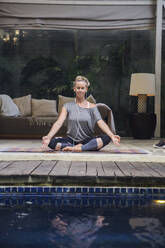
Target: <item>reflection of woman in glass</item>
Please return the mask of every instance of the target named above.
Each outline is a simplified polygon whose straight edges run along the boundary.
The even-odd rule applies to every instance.
[[[51,242],[57,245],[58,245],[59,248],[63,247],[74,248],[86,248],[90,247],[90,246],[96,238],[97,234],[96,234],[99,229],[107,224],[103,223],[104,219],[104,216],[81,216],[80,218],[72,216],[70,220],[69,217],[64,221],[64,219],[62,215],[58,214],[52,221],[52,226],[50,236]]]
[[[68,103],[64,104],[62,110],[58,119],[54,124],[48,134],[42,138],[43,142],[42,148],[46,149],[48,146],[54,150],[73,151],[79,152],[83,151],[94,150],[98,150],[106,145],[112,140],[114,144],[118,145],[120,141],[120,137],[118,135],[114,135],[109,128],[107,124],[103,121],[99,112],[95,104],[90,103],[85,99],[85,95],[87,91],[90,84],[87,78],[81,76],[77,76],[75,80],[73,89],[76,95],[75,101]],[[68,119],[68,123],[67,136],[66,138],[53,138],[63,124],[66,118]],[[100,135],[94,138],[94,128],[96,123],[105,134]]]

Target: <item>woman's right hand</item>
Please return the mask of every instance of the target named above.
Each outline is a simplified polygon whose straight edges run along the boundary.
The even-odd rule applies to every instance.
[[[48,146],[50,142],[51,138],[47,135],[48,136],[43,136],[42,139],[42,149],[44,149],[48,148]]]

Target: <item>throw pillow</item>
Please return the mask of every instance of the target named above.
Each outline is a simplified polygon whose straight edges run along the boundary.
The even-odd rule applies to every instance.
[[[29,93],[29,95],[17,98],[14,98],[13,100],[16,105],[17,105],[20,112],[22,116],[31,116],[31,96]]]
[[[73,102],[75,98],[71,97],[67,97],[60,95],[58,95],[58,115],[60,113],[64,104],[68,102]],[[86,99],[88,101],[91,103],[97,104],[96,103],[96,101],[94,97],[90,94]]]
[[[20,112],[16,104],[15,104],[10,96],[3,94],[4,95],[0,95],[1,102],[0,115],[1,116],[19,116],[20,114]]]
[[[94,97],[90,94],[86,99],[88,102],[96,104],[96,101]]]
[[[56,100],[40,99],[33,99],[32,97],[32,116],[49,117],[57,116],[58,115],[56,109]]]
[[[68,102],[73,102],[75,98],[71,97],[67,97],[60,95],[58,95],[58,113],[59,115],[61,111],[64,104]]]

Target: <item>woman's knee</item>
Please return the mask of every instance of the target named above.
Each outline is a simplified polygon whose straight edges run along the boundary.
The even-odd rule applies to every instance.
[[[53,138],[50,140],[50,144],[49,142],[48,147],[54,150],[56,147],[57,143],[60,143],[60,138]]]
[[[103,146],[103,142],[101,138],[101,137],[97,138],[96,137],[97,146],[97,150],[101,149]]]
[[[108,135],[104,134],[102,135],[100,135],[101,140],[102,138],[103,146],[104,146],[109,144],[111,140],[111,139]]]

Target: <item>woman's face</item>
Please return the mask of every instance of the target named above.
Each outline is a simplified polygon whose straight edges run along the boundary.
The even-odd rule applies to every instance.
[[[87,91],[87,87],[85,82],[83,81],[77,81],[75,84],[74,88],[73,88],[75,93],[77,97],[81,98],[85,96],[85,94]]]

